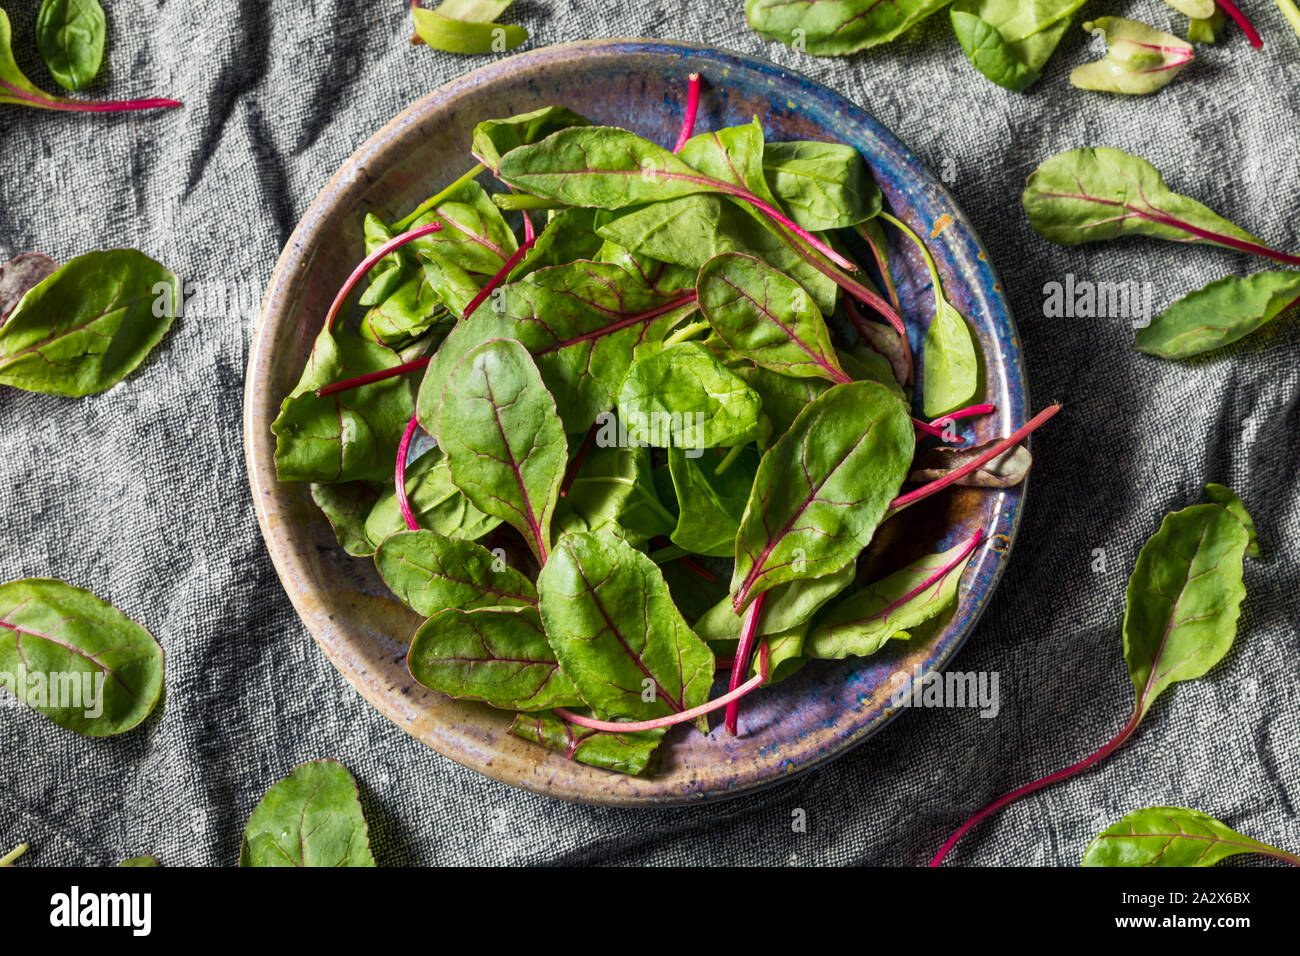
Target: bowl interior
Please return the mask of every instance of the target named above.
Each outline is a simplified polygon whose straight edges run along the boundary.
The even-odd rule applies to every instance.
[[[870,658],[809,664],[788,680],[747,697],[740,736],[732,738],[719,728],[706,737],[685,726],[673,729],[653,775],[634,778],[581,765],[507,734],[511,715],[430,692],[410,679],[403,658],[419,620],[390,595],[369,562],[343,553],[304,485],[276,482],[270,425],[300,374],[334,293],[364,254],[361,223],[369,211],[392,222],[471,166],[470,135],[476,122],[559,103],[600,123],[623,126],[660,143],[672,143],[680,126],[687,76],[698,70],[706,81],[696,131],[760,119],[769,140],[818,139],[847,143],[863,153],[893,212],[929,241],[949,298],[969,319],[984,354],[984,399],[998,408],[968,429],[977,443],[1010,433],[1026,421],[1027,393],[1018,340],[995,274],[970,226],[938,180],[870,116],[829,90],[774,65],[722,51],[651,41],[601,40],[535,50],[469,73],[410,107],[362,146],[327,183],[291,237],[271,279],[252,349],[246,389],[245,434],[247,460],[258,518],[275,566],[294,605],[323,651],[348,680],[387,717],[438,752],[503,782],[566,799],[611,804],[677,803],[744,792],[810,768],[861,741],[895,715],[890,698],[927,670],[944,666],[970,631],[992,592],[1011,547],[1024,490],[955,489],[936,496],[883,525],[868,553],[873,577],[965,538],[981,525],[989,534],[966,571],[957,609],[939,625]],[[924,266],[914,249],[894,250],[903,308],[918,352],[933,307]]]

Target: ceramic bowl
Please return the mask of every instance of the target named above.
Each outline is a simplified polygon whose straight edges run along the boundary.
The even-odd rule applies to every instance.
[[[981,526],[990,534],[966,570],[957,609],[936,628],[869,658],[810,664],[787,680],[749,695],[742,709],[742,734],[733,738],[719,727],[706,737],[686,725],[674,729],[662,747],[657,773],[637,778],[587,767],[507,734],[511,714],[447,698],[414,683],[405,666],[405,652],[419,621],[387,592],[370,562],[345,555],[303,485],[276,481],[270,423],[298,378],[334,293],[363,256],[362,219],[370,211],[392,222],[468,168],[472,128],[477,122],[559,103],[604,124],[623,126],[663,144],[672,144],[680,127],[688,75],[698,70],[706,81],[696,131],[742,123],[757,115],[771,140],[820,139],[847,143],[862,152],[893,211],[931,244],[948,297],[970,320],[985,359],[983,397],[998,409],[966,430],[979,442],[1008,434],[1026,421],[1028,394],[1017,334],[993,268],[962,212],[937,178],[869,114],[835,92],[774,64],[729,52],[660,41],[606,39],[538,49],[474,70],[421,99],[372,136],[327,182],[290,238],[270,281],[253,343],[246,386],[245,433],[247,464],[260,527],[286,592],[322,651],[371,704],[398,726],[443,755],[499,781],[563,799],[614,805],[665,805],[732,796],[785,779],[843,753],[886,725],[899,708],[891,701],[921,673],[946,666],[974,627],[1007,562],[1026,489],[958,489],[939,494],[884,525],[867,554],[881,575],[925,553],[951,546]],[[903,276],[900,293],[917,352],[933,306],[923,265],[912,249],[897,248],[894,265]]]

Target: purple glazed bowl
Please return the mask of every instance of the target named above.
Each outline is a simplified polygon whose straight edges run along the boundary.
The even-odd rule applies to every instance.
[[[1009,434],[1027,420],[1028,393],[1018,337],[995,273],[967,220],[935,176],[867,113],[828,89],[771,63],[722,51],[660,41],[606,39],[549,47],[514,56],[468,73],[409,107],[364,144],[326,184],[291,237],[270,280],[251,352],[245,399],[246,458],[257,516],[276,569],[295,608],[325,654],[366,699],[403,730],[453,760],[500,781],[567,800],[616,805],[666,805],[729,797],[789,778],[847,751],[884,726],[897,712],[890,699],[924,672],[946,666],[976,624],[1005,566],[1018,523],[1025,487],[1001,490],[958,488],[939,494],[883,525],[867,554],[874,577],[970,536],[980,525],[988,532],[965,573],[956,610],[937,625],[866,659],[811,663],[785,681],[750,695],[741,709],[741,735],[731,738],[719,727],[706,737],[685,725],[670,732],[653,775],[631,777],[585,766],[507,734],[512,715],[431,692],[414,682],[405,668],[406,649],[419,621],[387,592],[370,562],[345,555],[304,485],[277,482],[270,424],[300,375],[331,298],[364,253],[361,224],[368,211],[394,221],[471,166],[470,139],[474,123],[558,103],[601,123],[623,126],[663,144],[672,144],[680,126],[688,75],[698,70],[706,81],[696,131],[759,119],[771,140],[818,139],[848,143],[864,155],[891,209],[931,245],[948,297],[971,321],[984,357],[982,400],[998,407],[967,430],[977,443]],[[923,262],[901,242],[894,251],[903,309],[918,350],[933,307]]]

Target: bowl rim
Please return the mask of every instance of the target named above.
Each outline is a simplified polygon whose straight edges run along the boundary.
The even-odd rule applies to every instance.
[[[792,779],[846,753],[888,724],[901,708],[886,710],[798,764],[733,787],[690,792],[605,790],[540,777],[526,768],[498,760],[471,741],[455,750],[412,729],[410,716],[325,638],[326,624],[293,580],[305,570],[277,537],[268,505],[276,483],[273,436],[261,417],[263,381],[271,361],[271,324],[268,320],[277,293],[289,286],[294,271],[307,265],[305,252],[338,191],[365,173],[365,161],[378,144],[419,119],[423,112],[454,100],[505,72],[584,56],[669,55],[710,60],[767,74],[770,83],[794,84],[802,95],[815,97],[857,123],[865,123],[875,135],[892,142],[927,179],[927,186],[963,227],[966,242],[977,254],[985,279],[969,283],[994,305],[1009,331],[1001,366],[1020,390],[1022,411],[1030,406],[1029,384],[1014,318],[984,246],[940,178],[865,109],[806,75],[759,57],[719,48],[656,38],[596,38],[541,47],[507,57],[466,72],[417,99],[367,138],[325,183],[299,219],[271,273],[250,344],[245,384],[243,418],[245,463],[259,528],[281,583],[297,613],[321,651],[353,688],[388,720],[436,752],[482,775],[535,793],[580,803],[620,806],[674,806],[735,797]],[[992,535],[1006,538],[1002,549],[982,545],[973,556],[967,574],[980,562],[978,596],[959,631],[927,663],[926,671],[940,669],[958,653],[979,621],[1006,568],[1021,522],[1029,477],[1016,488],[987,490],[1001,495],[996,520],[1009,519]],[[575,764],[582,772],[571,774],[579,782],[593,774],[643,780]],[[999,416],[1009,418],[1012,410],[999,408]]]

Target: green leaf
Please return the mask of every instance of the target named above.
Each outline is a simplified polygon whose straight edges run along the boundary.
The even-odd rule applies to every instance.
[[[269,789],[253,812],[244,832],[239,863],[240,867],[372,867],[376,865],[370,849],[368,827],[363,815],[356,781],[348,770],[335,760],[325,759],[302,764]]]
[[[1100,29],[1104,34],[1108,45],[1105,59],[1076,67],[1070,74],[1070,83],[1077,88],[1133,95],[1147,94],[1161,89],[1175,78],[1194,57],[1193,47],[1175,36],[1126,18],[1106,16],[1083,24],[1084,31],[1092,33]]]
[[[1210,483],[1206,485],[1207,497],[1214,503],[1226,509],[1243,524],[1248,534],[1248,544],[1244,552],[1246,556],[1257,558],[1261,555],[1257,539],[1256,527],[1239,496],[1229,488],[1220,484]]]
[[[509,732],[514,736],[542,745],[571,759],[592,766],[637,776],[647,769],[655,750],[666,733],[666,728],[632,733],[617,733],[594,730],[569,723],[550,713],[518,714]]]
[[[476,508],[452,482],[446,458],[440,449],[434,448],[408,464],[406,486],[409,504],[420,527],[450,537],[475,541],[501,524],[501,519],[488,515]],[[372,552],[390,535],[407,529],[391,480],[366,518],[365,533]]]
[[[894,367],[886,356],[868,347],[861,346],[837,352],[839,363],[849,377],[855,381],[873,381],[886,386],[900,401],[908,403],[908,396],[896,377]]]
[[[914,452],[914,433],[906,408],[882,384],[862,382],[834,386],[810,403],[762,459],[736,543],[736,563],[731,586],[736,609],[743,610],[756,595],[786,581],[820,577],[848,565],[869,541],[903,482]]]
[[[892,638],[906,639],[911,629],[937,617],[955,602],[962,575],[971,558],[969,554],[940,578],[911,597],[907,596],[952,563],[969,544],[963,541],[946,551],[927,556],[878,581],[871,583],[834,605],[819,619],[815,628],[805,641],[804,651],[811,657],[840,659],[849,656],[865,656],[875,653]]]
[[[560,663],[588,705],[603,716],[651,719],[693,708],[706,702],[716,666],[711,650],[690,629],[678,611],[657,565],[618,536],[581,532],[563,536],[539,575],[540,610],[546,633]]]
[[[455,323],[455,318],[445,310],[424,269],[411,272],[379,305],[367,312],[361,323],[362,336],[374,342],[393,348],[403,348],[436,326],[440,326],[444,336]]]
[[[1174,683],[1202,676],[1227,653],[1235,635],[1240,606],[1245,594],[1242,578],[1243,557],[1251,538],[1240,519],[1219,505],[1202,504],[1167,515],[1157,533],[1141,549],[1127,589],[1127,606],[1123,625],[1125,657],[1136,694],[1135,715],[1140,720],[1162,691]]]
[[[369,482],[358,481],[338,484],[312,484],[310,488],[312,499],[325,515],[334,531],[341,547],[350,555],[357,557],[367,557],[374,554],[375,546],[370,541],[365,532],[367,518],[380,496],[379,486]]]
[[[889,4],[876,0],[746,0],[745,9],[749,26],[761,35],[801,51],[817,55],[844,55],[892,41],[922,20],[946,6],[951,0],[893,0]]]
[[[60,726],[94,738],[120,734],[137,726],[151,713],[159,701],[163,686],[164,657],[162,648],[145,629],[90,592],[54,579],[26,579],[0,585],[0,685]]]
[[[550,540],[550,525],[567,461],[565,436],[553,400],[526,348],[514,340],[494,339],[469,350],[449,378],[438,421],[439,442],[447,456],[452,480],[477,508],[514,526],[526,539],[541,563],[545,563]]]
[[[677,155],[684,163],[708,177],[745,189],[772,205],[777,205],[777,199],[770,189],[764,174],[765,146],[763,130],[756,117],[751,123],[701,133],[689,138]]]
[[[982,74],[997,85],[1016,92],[1022,92],[1039,79],[1040,73],[1023,62],[995,26],[972,14],[953,9],[950,16],[954,32],[969,61]]]
[[[618,411],[630,438],[657,446],[697,449],[745,444],[757,436],[761,402],[757,394],[699,343],[688,340],[639,359],[630,367],[619,394]]]
[[[766,143],[763,155],[763,170],[773,193],[797,224],[814,232],[849,227],[875,216],[881,210],[882,198],[878,187],[868,172],[858,151],[843,144],[812,141]]]
[[[1213,0],[1165,0],[1169,5],[1193,19],[1205,19],[1211,17],[1218,8]]]
[[[455,264],[467,272],[488,276],[495,275],[518,249],[516,238],[486,191],[476,181],[469,181],[415,221],[417,226],[436,220],[442,223],[444,229],[416,240],[407,246],[421,259],[436,257]]]
[[[275,459],[279,480],[333,483],[359,480],[390,481],[394,472],[396,450],[414,407],[409,379],[403,375],[319,398],[316,391],[328,384],[395,367],[401,358],[393,351],[346,332],[332,332],[326,328],[317,339],[299,383],[282,404],[281,411],[271,427],[277,438]]]
[[[1082,863],[1086,867],[1208,867],[1237,854],[1258,854],[1277,859],[1296,860],[1290,854],[1241,834],[1214,818],[1200,811],[1183,807],[1158,806],[1132,811],[1097,835],[1087,847]]]
[[[376,566],[385,583],[402,602],[422,617],[431,618],[446,609],[470,610],[489,607],[535,605],[537,594],[532,582],[517,570],[508,566],[489,550],[473,542],[449,537],[427,530],[397,532],[385,538],[375,554]]]
[[[1212,15],[1207,18],[1191,18],[1188,25],[1187,38],[1189,42],[1211,44],[1215,43],[1218,32],[1222,30],[1225,24],[1224,12],[1211,2],[1213,9]]]
[[[1009,487],[1019,484],[1024,478],[1032,465],[1032,454],[1021,445],[1017,445],[981,466],[971,473],[955,481],[956,485],[974,487]],[[958,448],[939,446],[928,449],[916,459],[908,481],[924,484],[941,478],[988,451],[994,441],[980,445]]]
[[[1021,200],[1033,229],[1049,241],[1070,245],[1140,235],[1180,242],[1230,243],[1189,233],[1185,226],[1192,226],[1227,238],[1259,245],[1261,241],[1194,200],[1169,191],[1158,171],[1145,160],[1117,149],[1099,147],[1070,150],[1046,159],[1030,176]]]
[[[1082,4],[1084,0],[1041,0],[1031,3],[1023,3],[1016,0],[961,0],[952,7],[950,15],[955,32],[968,58],[977,69],[996,84],[1017,92],[1022,91],[1038,79],[1043,67],[1068,29],[1070,17]]]
[[[118,249],[85,254],[72,260],[28,290],[0,330],[0,383],[52,395],[79,397],[109,389],[135,370],[171,327],[180,297],[180,281],[174,273],[136,250]]]
[[[510,273],[508,281],[513,282],[547,267],[566,266],[578,260],[597,260],[606,241],[595,232],[597,216],[606,215],[600,210],[575,207],[553,211],[548,222],[537,236],[534,245]]]
[[[473,133],[472,153],[486,166],[494,171],[499,169],[502,157],[514,149],[540,141],[556,131],[571,127],[590,125],[590,120],[563,107],[549,106],[535,111],[519,114],[506,118],[483,121],[477,124]]]
[[[523,44],[529,37],[527,30],[517,25],[501,25],[490,22],[468,22],[451,18],[436,11],[413,6],[412,13],[416,35],[431,48],[458,54],[479,54],[507,52]]]
[[[514,609],[444,610],[436,614],[417,631],[407,661],[412,676],[423,685],[454,698],[476,700],[497,708],[527,711],[576,706],[583,703],[571,681],[564,675],[543,631],[536,607]]]
[[[852,583],[856,574],[856,564],[851,562],[843,568],[817,578],[795,581],[773,587],[765,600],[757,631],[758,636],[774,637],[800,630],[800,646],[808,625],[819,610]],[[699,636],[711,644],[738,642],[742,634],[744,618],[736,613],[729,598],[723,597],[696,622],[694,629]]]
[[[51,74],[61,86],[71,91],[78,91],[89,85],[98,73],[102,64],[106,33],[106,18],[98,0],[43,0],[37,19],[36,34],[38,49]]]
[[[635,545],[656,536],[670,534],[676,519],[661,503],[653,486],[649,448],[644,446],[603,445],[596,443],[589,451],[570,486],[568,495],[560,499],[553,521],[554,534],[603,530],[622,536]]]
[[[502,288],[499,298],[456,327],[446,338],[426,371],[419,395],[420,419],[427,429],[435,421],[450,373],[466,352],[489,338],[518,339],[530,351],[555,401],[568,434],[585,433],[600,412],[613,408],[619,389],[634,359],[658,350],[664,336],[694,308],[693,297],[667,295],[646,286],[642,277],[613,264],[580,261],[561,267],[542,269]]]
[[[669,540],[685,550],[697,554],[728,557],[734,553],[735,540],[759,464],[759,455],[752,448],[745,448],[720,476],[716,471],[718,458],[709,454],[695,459],[679,448],[669,448],[668,462],[678,504],[678,516]]]
[[[823,317],[802,286],[757,258],[741,253],[726,253],[709,260],[700,271],[697,288],[699,309],[722,340],[736,353],[771,371],[798,378],[817,377],[840,382],[849,380],[836,357]]]
[[[834,311],[839,286],[812,266],[779,236],[736,205],[717,196],[696,195],[652,204],[609,220],[598,227],[598,233],[609,240],[643,255],[698,271],[711,259],[723,253],[740,252],[755,256],[796,281],[810,294],[818,308],[826,315]]]
[[[1245,277],[1230,276],[1216,281],[1179,299],[1137,332],[1134,347],[1139,351],[1169,359],[1181,359],[1208,352],[1236,341],[1250,334],[1266,323],[1292,309],[1300,300],[1300,273],[1292,271],[1268,271]]]
[[[787,431],[799,413],[812,401],[829,387],[829,383],[821,379],[800,379],[780,374],[756,366],[737,370],[743,379],[760,395],[763,410],[772,422],[773,432],[778,437]]]

